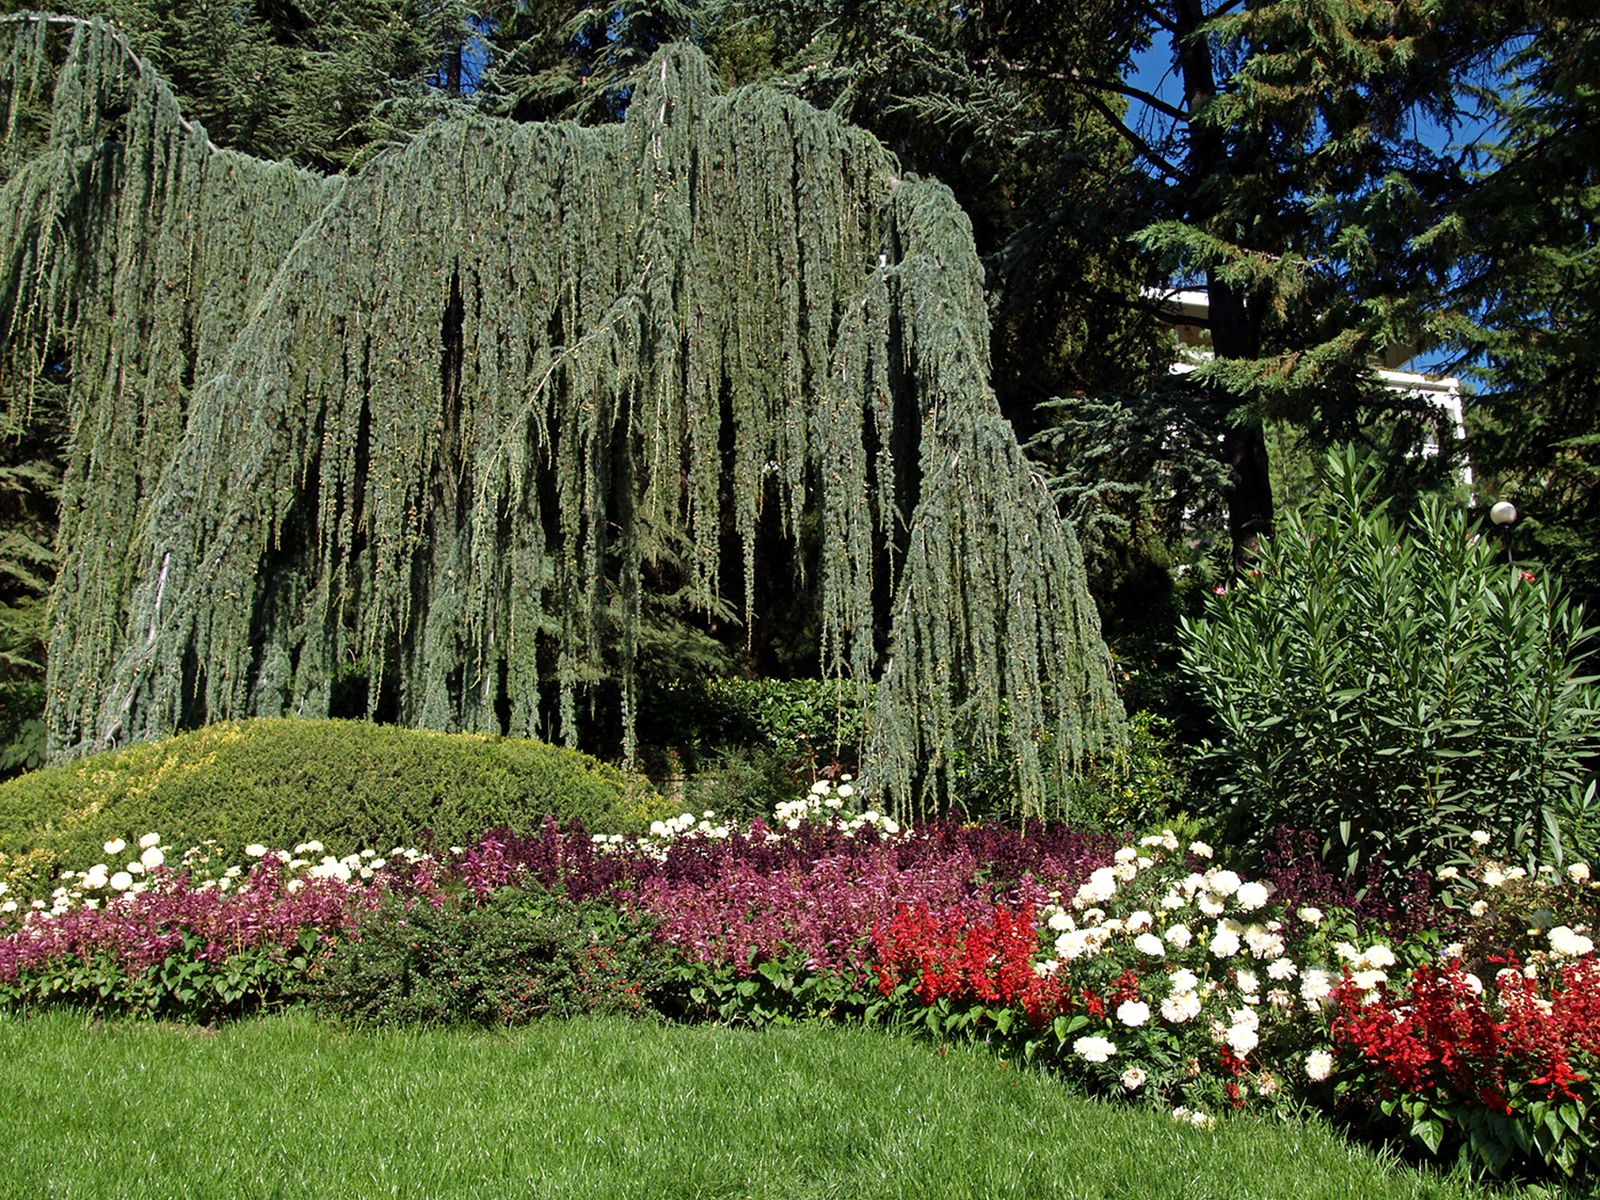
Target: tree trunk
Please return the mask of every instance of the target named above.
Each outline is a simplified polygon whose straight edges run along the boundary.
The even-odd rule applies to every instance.
[[[1262,536],[1272,533],[1273,505],[1263,424],[1256,416],[1228,425],[1222,439],[1221,456],[1233,473],[1233,483],[1225,493],[1235,569],[1242,568]],[[1213,353],[1219,358],[1254,359],[1260,355],[1260,320],[1241,291],[1218,280],[1215,269],[1207,272],[1209,319]],[[1214,61],[1206,39],[1194,35],[1205,18],[1202,0],[1173,0],[1174,31],[1173,42],[1184,88],[1184,107],[1192,116],[1214,98],[1216,85]],[[1193,201],[1188,216],[1190,223],[1207,229],[1216,223],[1201,190],[1214,177],[1230,173],[1229,149],[1217,129],[1191,122],[1186,163]],[[1223,411],[1238,407],[1239,397],[1219,394],[1214,397]]]

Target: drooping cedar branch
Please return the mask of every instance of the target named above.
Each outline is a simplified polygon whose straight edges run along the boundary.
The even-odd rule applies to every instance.
[[[91,23],[60,30],[37,17],[0,26],[0,130],[0,362],[19,381],[64,343],[73,385],[73,436],[49,668],[49,731],[57,755],[235,715],[327,712],[331,679],[352,658],[390,672],[401,720],[426,727],[539,732],[540,684],[559,685],[559,734],[574,737],[573,695],[586,679],[617,676],[630,731],[642,591],[655,563],[668,557],[707,610],[741,577],[748,620],[758,526],[768,505],[791,537],[808,521],[820,532],[822,672],[876,687],[866,765],[902,809],[926,800],[962,737],[1016,756],[1025,811],[1037,811],[1047,781],[1120,737],[1120,714],[1076,542],[1025,461],[990,389],[981,274],[966,221],[942,185],[895,178],[891,158],[871,137],[791,99],[760,89],[718,95],[698,52],[674,47],[652,61],[622,125],[594,128],[469,120],[442,124],[352,176],[326,179],[212,148],[107,28]],[[741,570],[723,569],[727,531],[745,556]],[[875,596],[892,596],[890,629],[876,630]]]

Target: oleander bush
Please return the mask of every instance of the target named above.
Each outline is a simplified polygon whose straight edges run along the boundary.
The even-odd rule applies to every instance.
[[[1377,476],[1348,449],[1329,454],[1322,488],[1305,514],[1289,513],[1262,546],[1247,577],[1211,596],[1204,618],[1184,625],[1184,664],[1225,732],[1209,761],[1221,777],[1214,813],[1230,818],[1229,841],[1259,851],[1264,833],[1280,825],[1316,831],[1324,859],[1352,877],[1377,859],[1394,874],[1468,855],[1467,833],[1484,828],[1514,857],[1552,861],[1592,854],[1593,790],[1585,791],[1600,753],[1600,688],[1587,673],[1593,633],[1550,575],[1508,565],[1504,547],[1471,524],[1463,507],[1426,496],[1405,524],[1390,521],[1377,495]]]
[[[211,839],[236,847],[255,842],[288,846],[316,836],[344,849],[414,843],[427,832],[442,844],[463,841],[500,826],[532,827],[547,815],[606,828],[639,830],[658,814],[659,800],[646,785],[591,757],[535,741],[422,731],[357,721],[266,719],[227,723],[33,772],[0,785],[0,878],[48,878],[60,864],[93,860],[102,842],[130,831],[158,830],[169,844],[185,845]]]

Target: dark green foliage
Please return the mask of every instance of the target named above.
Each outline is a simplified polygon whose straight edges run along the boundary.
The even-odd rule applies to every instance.
[[[1277,826],[1311,830],[1324,839],[1325,858],[1353,875],[1380,856],[1392,872],[1464,858],[1469,831],[1483,829],[1515,856],[1554,861],[1595,847],[1569,844],[1583,820],[1579,795],[1600,753],[1600,686],[1578,672],[1592,645],[1576,610],[1549,575],[1535,577],[1508,565],[1501,545],[1470,525],[1464,508],[1425,496],[1405,525],[1392,523],[1376,500],[1372,473],[1347,450],[1329,455],[1324,488],[1263,545],[1250,575],[1215,598],[1204,619],[1185,624],[1185,664],[1225,732],[1211,759],[1223,779],[1212,816],[1229,818],[1242,842],[1257,846]]]
[[[547,815],[563,822],[575,818],[602,830],[640,828],[654,815],[649,789],[614,769],[578,753],[532,741],[408,730],[360,722],[275,719],[229,723],[39,771],[0,785],[0,854],[30,862],[30,873],[47,877],[55,864],[98,862],[103,841],[159,832],[168,845],[184,847],[211,837],[236,851],[252,841],[287,849],[306,839],[319,839],[341,854],[365,847],[385,852],[397,844],[413,845],[428,830],[440,846],[468,840],[494,828],[533,829]]]
[[[572,902],[560,894],[519,886],[491,894],[480,904],[452,898],[436,908],[424,900],[389,898],[365,918],[359,938],[342,941],[330,954],[318,959],[301,982],[302,995],[320,1015],[364,1025],[448,1024],[521,1025],[538,1018],[620,1014],[641,1015],[648,1011],[647,996],[663,970],[646,921],[615,909],[609,901]]]
[[[812,771],[837,760],[853,766],[858,765],[866,712],[871,700],[841,681],[715,678],[679,681],[658,686],[641,703],[640,742],[656,749],[674,751],[686,769],[695,770],[701,757],[727,745],[761,745]]]
[[[821,673],[876,687],[864,758],[902,808],[936,796],[958,735],[1000,754],[1002,704],[1023,810],[1038,811],[1047,786],[1120,738],[1120,714],[1075,538],[1028,467],[990,389],[982,276],[967,223],[943,187],[899,177],[873,139],[797,102],[759,89],[717,95],[701,56],[675,49],[650,60],[623,123],[593,130],[474,121],[443,123],[358,174],[325,180],[210,149],[161,84],[101,25],[68,24],[66,48],[38,21],[16,23],[2,73],[13,96],[50,97],[54,122],[47,146],[21,160],[0,192],[0,357],[25,376],[57,334],[72,330],[75,439],[62,508],[63,574],[51,644],[49,722],[53,745],[66,754],[225,717],[328,712],[332,678],[352,660],[369,664],[368,711],[424,727],[531,733],[550,726],[542,688],[552,685],[555,728],[575,740],[578,691],[602,678],[619,683],[624,753],[631,755],[645,587],[705,614],[753,616],[758,532],[814,529],[819,561],[778,564],[819,580]],[[136,401],[147,416],[135,431],[112,416]]]
[[[1514,501],[1522,515],[1516,530],[1517,553],[1553,566],[1593,612],[1600,603],[1600,258],[1595,234],[1600,218],[1595,165],[1600,159],[1600,23],[1588,0],[1537,0],[1522,6],[1499,29],[1513,51],[1503,58],[1483,97],[1497,125],[1484,137],[1489,169],[1448,211],[1426,240],[1456,268],[1451,288],[1438,298],[1442,324],[1483,389],[1469,409],[1470,453],[1484,494]]]
[[[1116,834],[1141,834],[1186,822],[1189,812],[1189,768],[1182,746],[1177,742],[1172,721],[1143,710],[1129,717],[1129,741],[1126,751],[1110,758],[1073,785],[1068,810],[1076,827]]]
[[[726,818],[770,817],[775,806],[802,794],[822,772],[859,771],[864,727],[872,697],[841,681],[715,678],[658,685],[642,694],[639,733],[641,766],[685,809],[698,813],[709,809]]]
[[[295,4],[239,5],[200,0],[81,0],[72,13],[114,23],[140,58],[170,83],[186,115],[203,123],[213,141],[228,149],[323,170],[343,170],[409,138],[443,115],[465,110],[466,104],[448,80],[451,64],[470,37],[467,9],[452,0],[303,0]],[[0,0],[0,14],[27,10],[15,0]]]

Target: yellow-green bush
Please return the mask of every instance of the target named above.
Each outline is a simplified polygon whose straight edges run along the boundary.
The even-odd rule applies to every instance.
[[[158,831],[169,845],[184,846],[210,837],[233,849],[255,841],[285,847],[315,837],[337,852],[414,843],[427,830],[442,845],[469,839],[496,827],[531,828],[549,814],[563,823],[575,817],[596,830],[625,831],[647,825],[661,803],[646,785],[591,757],[535,741],[421,731],[355,721],[268,719],[224,724],[30,773],[0,785],[0,877],[40,879],[63,866],[86,867],[101,859],[104,841]]]

